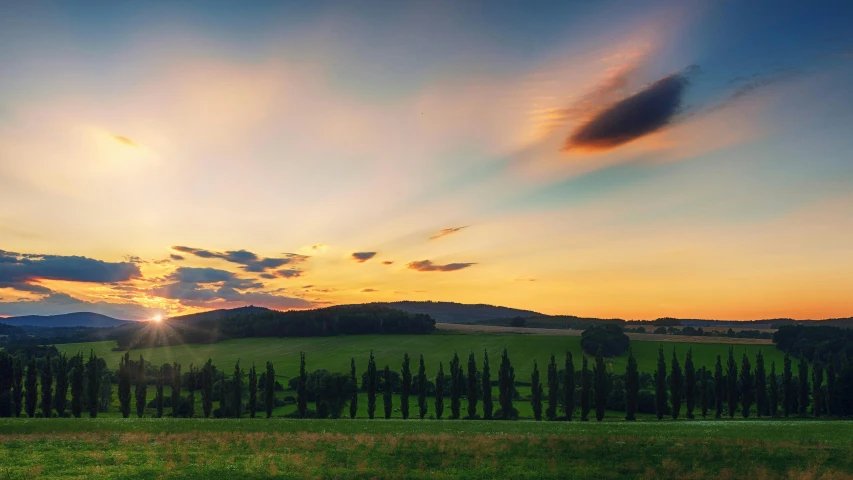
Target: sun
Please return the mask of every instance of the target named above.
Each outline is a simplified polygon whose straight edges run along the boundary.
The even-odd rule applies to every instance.
[[[163,316],[160,314],[155,314],[157,315],[153,316],[151,320],[158,323],[163,321]]]

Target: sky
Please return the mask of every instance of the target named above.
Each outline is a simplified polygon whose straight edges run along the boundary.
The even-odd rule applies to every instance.
[[[0,1],[0,316],[93,311],[133,321],[251,304],[282,310],[379,301],[426,300],[497,304],[552,314],[641,319],[663,317],[736,319],[845,317],[853,315],[853,72],[853,2],[608,1],[250,2],[48,2]]]

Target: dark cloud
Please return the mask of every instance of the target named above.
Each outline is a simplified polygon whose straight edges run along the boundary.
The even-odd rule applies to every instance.
[[[317,306],[312,302],[296,297],[292,297],[264,292],[241,292],[234,288],[224,285],[216,289],[203,287],[197,284],[175,283],[152,289],[151,293],[157,296],[177,300],[183,305],[207,308],[231,308],[244,305],[257,305],[279,310],[311,308]]]
[[[391,265],[395,262],[393,261],[383,261],[382,264],[387,265]]]
[[[307,256],[290,253],[285,253],[283,258],[262,258],[252,252],[243,249],[239,250],[220,252],[191,247],[181,246],[173,246],[172,249],[180,252],[194,255],[201,258],[215,258],[242,265],[243,270],[256,273],[265,272],[271,269],[278,268],[284,265],[299,263],[307,259]]]
[[[178,261],[186,259],[183,256],[175,254],[170,254],[170,258],[174,260],[178,260]]]
[[[208,268],[179,267],[167,277],[167,280],[186,285],[221,283],[224,287],[242,290],[262,288],[263,284],[250,279],[244,279],[236,277],[234,273],[220,269]]]
[[[377,292],[378,290],[371,288],[366,288],[360,291],[363,293],[370,293]]]
[[[283,269],[276,272],[278,277],[287,278],[296,278],[302,276],[303,271],[298,269]]]
[[[435,264],[429,260],[424,260],[420,261],[413,261],[408,264],[408,268],[414,270],[424,272],[430,272],[437,271],[446,272],[460,270],[476,264],[474,263],[453,263],[442,265]]]
[[[353,259],[360,263],[362,263],[371,259],[378,253],[376,252],[356,252],[351,255]]]
[[[463,229],[468,228],[467,224],[466,226],[462,226],[449,228],[446,228],[438,232],[429,238],[431,240],[437,239],[442,237],[448,235],[455,233]]]
[[[263,273],[259,275],[261,278],[268,279],[273,279],[278,278],[275,274],[267,273]]]
[[[617,147],[667,126],[679,112],[683,94],[688,84],[685,74],[674,74],[657,81],[639,92],[615,103],[605,109],[573,132],[566,142],[565,149],[569,150],[575,148],[608,149]]]
[[[57,280],[94,283],[104,283],[121,282],[141,277],[141,273],[138,266],[131,262],[106,262],[80,256],[66,256],[35,254],[22,254],[0,250],[0,288],[12,288],[17,290],[38,293],[47,293],[51,291],[37,284],[39,280]]]

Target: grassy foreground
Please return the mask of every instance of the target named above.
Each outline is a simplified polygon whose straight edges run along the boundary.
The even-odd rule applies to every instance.
[[[853,431],[845,421],[757,421],[593,423],[445,421],[271,420],[133,419],[5,419],[0,422],[0,478],[484,478],[851,478],[853,471]]]

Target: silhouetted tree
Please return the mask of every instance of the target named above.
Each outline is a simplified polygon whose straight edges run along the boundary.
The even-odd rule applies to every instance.
[[[700,407],[701,415],[703,419],[707,416],[711,402],[712,388],[710,380],[710,373],[704,365],[703,365],[700,372]]]
[[[826,376],[827,383],[825,399],[825,404],[827,415],[835,415],[838,413],[837,409],[836,382],[837,372],[833,353],[830,352],[827,363]]]
[[[564,405],[565,421],[570,421],[572,420],[575,408],[575,381],[574,376],[575,374],[572,355],[570,351],[567,350],[565,359],[563,383]]]
[[[696,372],[692,356],[692,348],[689,348],[686,356],[684,372],[684,386],[686,409],[686,415],[688,419],[693,419],[696,399]]]
[[[427,379],[425,371],[425,365],[423,355],[420,355],[418,374],[417,378],[418,392],[418,398],[419,416],[422,420],[426,416],[427,410]]]
[[[126,352],[125,355],[120,358],[119,369],[119,380],[118,393],[120,405],[120,410],[123,418],[128,418],[131,410],[131,378],[129,352]]]
[[[230,414],[228,401],[227,382],[225,376],[224,371],[221,371],[219,377],[219,407],[220,417],[223,418],[228,417]]]
[[[472,350],[469,354],[468,364],[467,387],[467,408],[468,418],[471,419],[477,418],[478,388],[477,368],[474,353]]]
[[[156,370],[155,389],[155,397],[154,401],[155,411],[155,418],[162,418],[164,409],[164,386],[165,368],[162,366]]]
[[[84,383],[84,365],[82,353],[78,353],[74,358],[75,365],[72,369],[71,386],[71,406],[72,414],[75,418],[79,418],[82,414],[86,401],[85,397],[86,395]]]
[[[590,408],[591,380],[586,356],[582,356],[581,385],[581,421],[588,421],[588,417]]]
[[[625,378],[625,393],[626,415],[626,420],[632,421],[636,420],[636,414],[638,406],[639,396],[639,376],[637,363],[631,348],[629,348]]]
[[[264,387],[265,391],[264,400],[265,404],[266,418],[271,418],[275,403],[274,399],[275,385],[275,372],[273,364],[269,360],[266,364],[266,373]]]
[[[170,387],[171,393],[171,401],[172,417],[179,417],[179,412],[181,400],[181,364],[174,362],[172,366]]]
[[[461,374],[461,369],[459,359],[457,354],[455,351],[454,355],[450,363],[451,383],[450,387],[451,401],[450,405],[451,409],[451,419],[458,419],[460,415],[461,399],[461,388],[460,390],[461,383],[459,378]]]
[[[249,409],[250,418],[255,418],[257,409],[257,398],[258,382],[256,368],[254,364],[253,364],[249,371],[248,376]]]
[[[817,350],[816,350],[812,368],[812,386],[813,398],[812,413],[817,418],[821,416],[824,403],[823,396],[823,369],[820,363]]]
[[[488,354],[486,350],[484,350],[484,359],[482,377],[483,407],[483,418],[486,420],[491,420],[493,413],[492,388],[490,374],[490,368]]]
[[[202,368],[201,377],[201,390],[203,413],[205,418],[209,418],[212,412],[213,398],[214,373],[213,371],[212,360],[209,358]],[[269,375],[266,379],[270,380]]]
[[[42,366],[40,378],[41,390],[41,409],[43,417],[50,418],[52,411],[52,401],[53,375],[51,358],[49,354],[48,354],[43,365]]]
[[[54,397],[54,404],[58,417],[64,417],[68,406],[67,399],[67,395],[69,386],[68,369],[68,362],[66,354],[62,353],[58,358],[56,376],[56,387]]]
[[[499,397],[502,417],[505,421],[511,419],[514,411],[513,403],[514,383],[514,370],[511,364],[506,348],[504,348],[499,371]]]
[[[353,392],[350,398],[349,410],[350,418],[352,419],[356,418],[358,406],[358,389],[353,387]],[[354,358],[351,358],[351,372],[350,376],[353,383],[357,388],[357,375],[355,362]]]
[[[767,381],[763,356],[760,349],[756,357],[755,380],[756,406],[756,413],[758,418],[761,418],[762,416],[767,414],[768,405],[767,400]]]
[[[243,382],[243,373],[238,359],[235,365],[235,368],[233,376],[233,403],[232,410],[235,418],[241,418],[242,414]]]
[[[390,419],[392,413],[393,405],[392,401],[393,385],[390,369],[387,364],[384,370],[384,392],[383,390],[384,415],[386,419]]]
[[[436,384],[435,405],[435,413],[436,419],[441,419],[444,410],[443,399],[445,380],[445,376],[443,370],[443,365],[440,361],[440,364],[435,384]]]
[[[798,391],[799,395],[798,401],[799,415],[804,418],[807,415],[809,403],[809,393],[808,364],[805,359],[805,357],[801,355],[798,366],[799,383],[799,387]]]
[[[791,366],[791,361],[789,356],[786,352],[784,359],[784,366],[782,379],[783,401],[783,415],[787,418],[791,413],[793,405],[793,386]]]
[[[300,416],[304,418],[307,416],[307,375],[305,363],[305,353],[300,351],[300,362],[299,379],[297,391],[297,405]]]
[[[96,418],[98,413],[99,405],[98,401],[101,388],[102,374],[98,357],[95,355],[93,350],[90,350],[90,356],[86,365],[87,379],[87,393],[89,414],[90,418]]]
[[[594,369],[595,385],[595,406],[596,420],[600,422],[604,418],[608,393],[607,388],[607,374],[602,351],[600,350],[596,356],[596,361]]]
[[[37,366],[34,358],[31,357],[28,363],[27,368],[25,384],[26,391],[25,396],[25,410],[28,417],[34,418],[38,399],[37,384],[38,379]]]
[[[655,409],[658,420],[662,419],[666,412],[667,403],[666,380],[667,376],[666,371],[666,365],[662,345],[660,345],[658,354],[657,369],[654,376],[655,386]]]
[[[405,352],[403,360],[401,376],[402,383],[401,388],[401,395],[400,399],[401,405],[400,409],[402,418],[407,420],[409,416],[409,399],[411,382],[410,356]]]
[[[717,360],[715,365],[714,380],[714,391],[715,399],[714,403],[715,409],[715,418],[720,419],[721,417],[723,409],[725,386],[721,360],[721,356],[717,354]]]
[[[188,404],[187,417],[192,419],[195,415],[195,392],[198,386],[199,377],[198,374],[198,369],[191,363],[189,367],[189,373],[186,380],[186,385],[188,392],[187,402]]]
[[[24,364],[22,356],[18,356],[14,359],[13,370],[13,377],[11,389],[14,413],[15,417],[20,417],[23,410],[23,406],[24,390],[23,386],[24,370]]]
[[[14,372],[15,362],[12,357],[4,350],[0,350],[0,417],[11,417],[15,408],[13,404],[12,386],[14,381]]]
[[[771,362],[771,370],[769,378],[769,399],[768,414],[775,418],[778,414],[779,402],[779,388],[777,376],[775,368],[775,362]]]
[[[546,410],[546,416],[548,420],[554,420],[557,415],[557,410],[559,393],[558,374],[555,357],[552,353],[548,367],[547,373],[548,391],[548,406]]]
[[[742,415],[744,418],[748,418],[751,406],[754,400],[754,382],[750,363],[746,354],[744,352],[742,359],[742,363],[739,381],[741,396]]]
[[[143,417],[146,405],[147,397],[146,365],[143,357],[141,355],[137,367],[137,372],[135,388],[136,412],[139,418]]]
[[[364,386],[367,391],[368,401],[368,415],[370,419],[374,418],[376,407],[377,374],[373,351],[371,349],[367,370],[366,386]]]
[[[542,417],[542,386],[540,380],[537,362],[534,359],[534,366],[531,378],[531,390],[532,394],[531,399],[531,403],[535,420],[540,421]]]
[[[681,400],[682,393],[684,386],[684,380],[678,359],[676,353],[675,348],[673,348],[671,371],[670,378],[670,392],[672,408],[671,414],[672,420],[677,420],[680,414]]]
[[[737,366],[734,358],[733,347],[730,346],[727,364],[726,375],[727,383],[726,381],[727,400],[727,407],[730,418],[734,417],[737,408],[738,400],[738,382],[737,384],[738,375]]]

